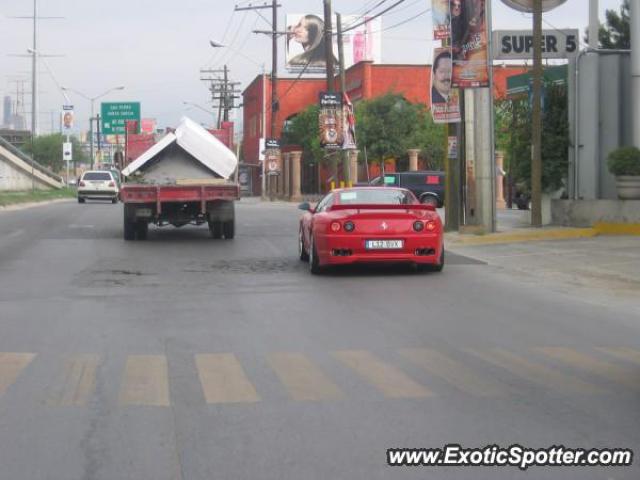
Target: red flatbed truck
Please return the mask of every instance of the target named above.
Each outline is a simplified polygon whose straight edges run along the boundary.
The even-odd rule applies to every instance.
[[[213,238],[233,239],[235,235],[235,211],[234,202],[240,198],[240,187],[237,181],[237,158],[229,149],[205,130],[185,118],[175,132],[166,136],[122,171],[125,180],[120,189],[119,198],[124,205],[123,220],[124,240],[146,240],[149,223],[161,226],[171,225],[179,227],[189,224],[199,225],[207,223]]]

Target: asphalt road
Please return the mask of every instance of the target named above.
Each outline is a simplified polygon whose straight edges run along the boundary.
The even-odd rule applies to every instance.
[[[89,479],[333,479],[639,479],[638,463],[626,468],[534,467],[523,473],[515,467],[389,467],[385,461],[388,447],[438,448],[452,442],[467,447],[520,445],[535,448],[563,445],[571,448],[640,447],[640,318],[627,306],[595,305],[548,282],[524,282],[500,268],[450,253],[442,274],[419,274],[404,268],[346,269],[315,278],[296,257],[297,210],[290,205],[243,202],[237,208],[237,237],[234,241],[211,240],[205,227],[150,229],[148,242],[122,241],[122,205],[62,203],[0,214],[0,437],[0,480]]]

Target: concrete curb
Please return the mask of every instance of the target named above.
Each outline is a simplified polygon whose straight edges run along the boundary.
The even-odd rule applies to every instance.
[[[5,212],[21,210],[30,208],[52,204],[57,203],[69,202],[74,200],[74,198],[64,198],[51,200],[47,200],[39,202],[20,203],[4,206],[0,206],[0,213]]]
[[[640,236],[640,224],[636,223],[635,224],[629,223],[611,223],[599,222],[594,224],[594,229],[601,235],[625,235]]]
[[[593,228],[552,228],[548,229],[527,229],[504,232],[493,233],[484,235],[461,235],[457,233],[445,233],[445,241],[454,245],[463,246],[486,245],[530,242],[535,241],[560,240],[570,239],[589,238],[595,237],[599,234],[597,230]]]

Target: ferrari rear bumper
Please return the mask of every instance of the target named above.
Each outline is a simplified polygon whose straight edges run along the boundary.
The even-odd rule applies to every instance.
[[[348,235],[328,235],[316,237],[319,261],[320,265],[340,265],[360,263],[399,263],[438,264],[443,247],[443,242],[440,234],[427,234],[405,235],[397,237],[379,237]],[[366,240],[395,239],[403,241],[403,248],[390,250],[373,250],[365,248]]]

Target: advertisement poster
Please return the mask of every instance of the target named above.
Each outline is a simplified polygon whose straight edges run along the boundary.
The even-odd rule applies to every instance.
[[[450,0],[432,0],[432,12],[433,34],[434,40],[441,40],[448,39],[450,35],[450,8],[449,4]]]
[[[452,88],[452,54],[450,48],[435,48],[433,55],[431,85],[431,110],[433,119],[435,123],[457,123],[461,121],[460,104],[460,92],[457,88]]]
[[[324,37],[324,23],[322,15],[314,14],[288,14],[286,18],[286,48],[285,57],[287,70],[291,72],[319,73],[326,71],[326,53]],[[350,29],[343,34],[343,45],[346,69],[360,61],[371,61],[375,63],[380,63],[382,58],[382,21],[380,17],[369,20],[365,17],[350,15],[342,16],[343,29]],[[334,58],[334,65],[337,72],[339,68],[338,57],[337,35],[334,36],[332,47]],[[337,20],[334,15],[332,28],[335,35],[337,28]]]
[[[344,142],[343,134],[342,113],[342,95],[339,93],[332,93],[320,92],[319,124],[320,136],[320,145],[324,148],[341,148]]]
[[[344,139],[342,148],[346,150],[352,149],[356,149],[357,145],[355,127],[356,120],[355,119],[355,114],[353,105],[346,92],[343,95],[344,106],[343,107],[343,139]]]
[[[489,87],[488,51],[488,37],[486,19],[486,0],[450,0],[451,49],[453,60],[452,86],[462,88]]]
[[[62,115],[62,122],[64,130],[69,130],[73,128],[74,120],[74,113],[73,106],[69,105],[64,105]]]
[[[280,144],[278,139],[266,139],[265,144],[265,169],[268,175],[279,175],[281,170],[281,155]]]

